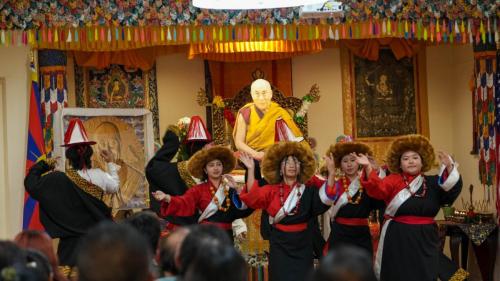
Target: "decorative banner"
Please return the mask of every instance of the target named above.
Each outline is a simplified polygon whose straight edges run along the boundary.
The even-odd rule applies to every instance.
[[[40,77],[40,87],[41,111],[45,118],[42,119],[43,131],[45,143],[45,150],[48,156],[50,156],[53,149],[53,141],[54,131],[53,126],[55,113],[59,110],[67,106],[67,93],[66,66],[67,62],[65,53],[57,50],[41,50],[39,53]]]
[[[492,192],[496,192],[497,198],[495,203],[498,213],[500,210],[500,197],[497,196],[500,189],[500,183],[499,179],[500,163],[499,155],[500,147],[500,94],[499,75],[498,64],[499,66],[500,53],[496,48],[495,44],[480,44],[475,46],[474,51],[475,60],[474,71],[473,106],[474,138],[475,137],[473,151],[479,154],[479,173],[480,181],[485,189],[485,196],[484,201],[488,203],[492,203],[495,196]]]
[[[106,27],[73,27],[43,28],[23,31],[15,30],[0,30],[0,46],[14,46],[29,45],[33,48],[84,51],[113,51],[134,49],[157,46],[187,45],[196,44],[212,44],[216,42],[243,42],[282,41],[300,41],[307,40],[336,41],[346,39],[364,39],[394,37],[424,41],[430,44],[472,44],[500,42],[499,27],[500,21],[496,18],[485,20],[431,20],[425,23],[418,21],[375,20],[367,22],[329,24],[323,23],[314,24],[256,25],[238,25],[221,27],[215,26],[168,26],[124,27],[120,26]],[[445,28],[454,26],[458,28]]]
[[[105,0],[83,1],[63,0],[59,1],[49,0],[5,0],[0,6],[0,29],[37,29],[41,27],[49,27],[55,29],[65,27],[76,27],[153,26],[231,26],[248,24],[252,25],[269,24],[281,25],[292,24],[309,24],[320,21],[319,19],[306,19],[300,17],[300,7],[256,10],[214,10],[200,9],[192,6],[189,0],[149,0],[137,1],[119,0],[113,1]],[[400,20],[397,25],[398,32],[403,31],[409,34],[414,29],[412,24],[422,21],[426,26],[430,19],[444,19],[448,20],[467,19],[486,19],[500,16],[499,8],[500,4],[495,0],[471,1],[384,1],[370,0],[366,1],[350,0],[342,0],[342,11],[328,19],[323,19],[324,23],[343,23],[372,22],[368,28],[364,29],[354,28],[355,33],[373,32],[381,29],[372,23],[378,20]],[[118,35],[99,30],[93,36],[95,40]],[[257,37],[262,36],[262,31],[257,28],[253,31]],[[57,41],[66,41],[66,36],[58,36]],[[453,25],[444,25],[443,29],[452,29]],[[188,38],[188,33],[182,32]],[[228,34],[225,29],[222,33]]]

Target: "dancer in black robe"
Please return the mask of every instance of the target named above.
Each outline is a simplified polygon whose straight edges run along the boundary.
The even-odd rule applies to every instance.
[[[381,180],[372,167],[366,155],[357,155],[357,162],[364,167],[365,173],[362,179],[362,183],[369,195],[386,202],[385,221],[382,231],[375,262],[375,272],[379,280],[390,281],[402,280],[415,281],[430,281],[437,280],[440,270],[439,266],[442,257],[437,228],[434,219],[443,204],[452,204],[459,195],[462,187],[462,181],[456,165],[450,156],[442,151],[438,154],[441,165],[439,176],[428,176],[423,174],[433,166],[435,161],[434,149],[426,137],[419,135],[410,135],[400,137],[393,142],[388,152],[387,161],[392,174]]]

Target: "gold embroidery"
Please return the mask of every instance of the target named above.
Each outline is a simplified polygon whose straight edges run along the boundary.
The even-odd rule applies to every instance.
[[[63,275],[64,276],[67,278],[71,280],[77,280],[77,269],[76,267],[64,266],[58,266],[59,269]]]
[[[461,268],[455,272],[455,274],[448,280],[451,281],[462,281],[466,279],[468,277],[469,273],[463,269]]]
[[[184,182],[185,182],[188,188],[192,187],[192,186],[196,185],[196,183],[193,178],[188,171],[187,167],[188,163],[188,161],[177,162],[177,166],[179,173],[179,174]]]
[[[67,169],[66,173],[69,178],[81,189],[85,192],[94,197],[97,199],[102,201],[103,195],[104,193],[102,189],[86,180],[79,175],[76,170],[72,169]]]

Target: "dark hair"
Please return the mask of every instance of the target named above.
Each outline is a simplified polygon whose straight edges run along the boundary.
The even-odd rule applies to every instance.
[[[4,268],[12,265],[16,263],[20,263],[23,261],[24,257],[24,253],[17,245],[10,241],[0,240],[0,271]]]
[[[372,263],[372,258],[366,250],[357,247],[349,246],[340,246],[324,257],[321,261],[319,268],[314,272],[312,280],[315,281],[375,281],[377,280],[374,274]]]
[[[15,280],[20,281],[48,281],[52,273],[52,268],[47,258],[39,251],[31,249],[21,249],[11,242],[4,241],[0,241],[0,281],[11,281]]]
[[[146,238],[150,246],[151,253],[156,253],[160,236],[161,229],[160,228],[160,223],[158,218],[154,212],[148,211],[141,211],[143,212],[136,213],[126,219],[125,222],[133,227]]]
[[[26,277],[31,276],[35,278],[31,278],[25,279],[21,278],[21,280],[38,280],[36,281],[49,280],[52,273],[52,268],[49,261],[45,255],[38,251],[33,249],[25,249],[26,259],[25,269]]]
[[[180,266],[179,271],[181,275],[185,274],[190,265],[190,263],[194,261],[199,254],[206,245],[210,245],[214,246],[219,245],[228,245],[233,246],[228,234],[223,230],[215,226],[211,225],[194,225],[189,227],[190,232],[189,233],[184,240],[181,247],[179,256],[180,262]]]
[[[171,247],[171,245],[166,241],[168,238],[163,242],[161,244],[159,256],[159,264],[162,271],[163,272],[169,272],[175,275],[178,274],[177,267],[176,269],[175,262],[175,247]]]
[[[67,148],[65,154],[66,157],[69,161],[73,169],[77,170],[81,170],[84,168],[90,169],[92,167],[91,158],[93,154],[93,150],[91,146],[87,144],[80,144],[78,145],[73,145]]]
[[[248,277],[247,274],[247,266],[243,256],[235,250],[234,246],[220,243],[206,243],[201,246],[195,259],[188,268],[184,276],[184,281],[209,281],[213,280],[224,281],[246,281]]]
[[[15,242],[19,247],[33,249],[40,251],[48,260],[51,265],[54,276],[54,281],[65,281],[67,280],[59,269],[59,262],[53,246],[51,237],[47,233],[36,230],[23,230],[22,232],[18,233],[14,239]]]
[[[87,235],[83,238],[78,248],[77,265],[79,277],[79,281],[110,281],[114,280],[129,281],[145,281],[151,276],[150,265],[152,258],[148,245],[144,237],[137,232],[134,228],[126,224],[117,224],[110,222],[103,222],[89,231]]]
[[[204,140],[200,140],[198,141],[192,141],[185,144],[187,149],[187,153],[189,157],[190,157],[203,148],[207,143],[208,142]]]

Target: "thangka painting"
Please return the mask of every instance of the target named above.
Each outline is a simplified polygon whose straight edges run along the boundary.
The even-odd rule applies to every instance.
[[[428,135],[426,96],[422,83],[424,64],[425,54],[421,52],[413,58],[396,59],[391,49],[380,49],[378,61],[373,61],[352,55],[347,49],[342,49],[342,67],[344,114],[344,130],[346,134],[352,135],[355,139],[368,143],[374,151],[376,158],[383,160],[388,144],[397,136],[418,133]]]
[[[159,140],[159,122],[157,93],[156,76],[156,65],[151,70],[145,71],[138,68],[131,68],[120,65],[111,65],[109,68],[99,69],[75,66],[75,70],[76,98],[78,107],[97,108],[145,108],[150,110],[153,115],[153,123],[155,131],[155,140]]]
[[[119,171],[120,185],[118,194],[106,196],[104,201],[108,206],[112,207],[114,211],[149,207],[148,185],[145,175],[144,167],[153,154],[153,139],[151,113],[144,109],[100,109],[73,108],[64,110],[61,121],[61,132],[65,132],[71,118],[78,118],[82,120],[89,138],[97,143],[92,146],[94,152],[92,158],[92,167],[107,171],[107,165],[99,154],[104,150],[110,150],[116,163],[121,167]],[[64,134],[61,134],[61,141]]]

